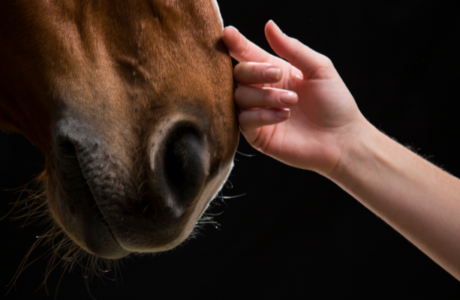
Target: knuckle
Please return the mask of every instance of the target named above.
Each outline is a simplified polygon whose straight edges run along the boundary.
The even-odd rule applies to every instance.
[[[329,78],[334,76],[334,67],[332,61],[327,57],[323,55],[321,55],[318,59],[316,63],[316,66],[313,77],[324,78]]]
[[[259,77],[259,68],[255,65],[251,65],[250,70],[250,72],[251,78],[255,78]]]
[[[291,42],[290,47],[291,51],[288,52],[287,55],[286,59],[290,60],[294,59],[294,60],[298,58],[302,49],[304,48],[304,46],[298,39],[294,38],[291,37],[290,40]]]
[[[250,50],[250,44],[248,40],[242,36],[240,37],[243,39],[241,49],[241,56],[246,57],[247,53],[248,54]]]
[[[264,99],[263,99],[265,103],[274,105],[275,104],[277,103],[278,94],[277,91],[273,90],[266,90],[266,92],[264,94]]]
[[[269,111],[265,109],[260,109],[258,119],[259,119],[261,123],[265,124],[269,122],[271,118],[271,115]]]
[[[332,60],[328,57],[324,55],[321,54],[318,60],[318,67],[321,68],[332,68],[333,66]]]

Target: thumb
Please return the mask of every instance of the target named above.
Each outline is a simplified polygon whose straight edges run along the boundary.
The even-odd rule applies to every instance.
[[[279,27],[272,21],[269,21],[265,28],[266,37],[271,47],[280,57],[285,59],[291,63],[294,66],[302,71],[305,79],[325,79],[333,77],[334,73],[334,69],[329,58],[321,54],[306,46],[297,40],[289,37],[281,31]]]

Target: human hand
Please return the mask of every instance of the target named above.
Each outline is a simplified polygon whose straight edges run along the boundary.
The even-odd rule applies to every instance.
[[[234,78],[238,85],[235,94],[235,101],[240,110],[239,121],[242,132],[246,139],[254,148],[287,164],[300,168],[312,170],[326,175],[331,173],[340,162],[345,151],[369,124],[360,112],[353,98],[331,62],[327,57],[312,50],[298,41],[285,35],[271,20],[265,27],[266,37],[271,47],[280,57],[285,58],[288,62],[269,54],[248,40],[233,27],[225,27],[223,40],[230,52],[231,56],[240,62],[234,69]]]

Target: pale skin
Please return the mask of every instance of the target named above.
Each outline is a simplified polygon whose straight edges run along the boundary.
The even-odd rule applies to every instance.
[[[281,32],[275,23],[270,20],[265,27],[265,35],[271,47],[283,60],[269,54],[249,41],[233,27],[225,27],[223,39],[231,54],[239,62],[234,71],[234,77],[238,87],[235,92],[235,101],[241,111],[239,118],[241,130],[247,141],[259,151],[291,166],[314,171],[330,179],[385,221],[458,280],[460,280],[460,180],[454,177],[402,146],[379,131],[361,114],[354,99],[329,59]]]

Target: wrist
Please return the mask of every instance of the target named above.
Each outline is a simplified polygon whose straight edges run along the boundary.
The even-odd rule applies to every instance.
[[[349,132],[342,142],[339,160],[338,161],[335,166],[326,176],[333,181],[337,183],[341,182],[344,178],[349,177],[351,173],[356,166],[365,164],[369,162],[375,154],[375,150],[382,149],[384,141],[384,139],[388,138],[363,117],[361,118],[353,128],[349,130]]]

